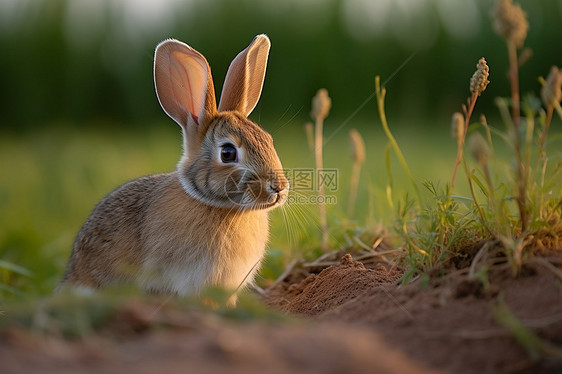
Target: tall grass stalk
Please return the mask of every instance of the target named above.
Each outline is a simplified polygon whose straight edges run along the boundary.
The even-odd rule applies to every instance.
[[[526,14],[522,9],[520,5],[512,2],[512,0],[497,0],[493,15],[493,23],[496,33],[505,39],[507,46],[509,66],[509,78],[511,89],[512,112],[511,116],[513,127],[511,132],[513,136],[513,142],[516,159],[516,166],[517,190],[515,196],[520,216],[521,232],[523,234],[527,230],[528,220],[526,195],[528,182],[527,180],[524,161],[521,156],[520,113],[519,72],[519,59],[517,53],[517,49],[522,47],[526,38],[529,27]]]
[[[481,58],[476,65],[477,69],[471,78],[470,83],[470,91],[472,95],[467,102],[468,105],[463,105],[463,109],[465,122],[463,131],[458,133],[462,136],[457,140],[458,148],[451,181],[451,187],[455,186],[454,185],[458,165],[462,162],[463,158],[464,145],[471,117],[477,100],[486,88],[489,83],[488,76],[489,78],[489,68],[485,59]]]
[[[353,215],[357,194],[360,176],[361,168],[366,158],[364,141],[359,132],[355,129],[351,129],[349,134],[350,136],[350,145],[353,163],[352,170],[352,175],[350,181],[350,191],[349,196],[347,216],[351,219]]]
[[[463,158],[464,145],[468,128],[469,122],[475,106],[477,99],[478,95],[473,94],[468,101],[468,106],[463,106],[463,110],[465,119],[464,128],[461,139],[458,145],[457,153],[455,163],[453,170],[451,181],[451,186],[454,186],[455,179],[458,166],[461,162]]]
[[[328,237],[329,237],[326,208],[325,201],[324,184],[319,177],[323,169],[323,127],[324,119],[328,116],[331,106],[331,100],[326,89],[320,89],[314,97],[312,101],[312,110],[311,115],[315,122],[315,145],[314,149],[315,153],[315,161],[317,173],[317,184],[319,199],[318,208],[319,206],[319,217],[321,229],[321,247],[323,251],[328,251],[329,247]]]
[[[386,89],[380,86],[380,76],[375,76],[375,89],[376,93],[378,110],[381,121],[382,126],[391,146],[395,153],[403,169],[410,180],[413,186],[417,196],[418,200],[418,204],[421,204],[422,198],[418,187],[416,182],[398,145],[396,141],[389,128],[388,123],[386,117],[384,106],[384,102],[386,93]]]

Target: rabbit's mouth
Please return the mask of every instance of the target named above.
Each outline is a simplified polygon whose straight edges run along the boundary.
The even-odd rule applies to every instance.
[[[284,204],[287,200],[289,192],[289,185],[288,181],[284,181],[284,184],[282,189],[279,188],[279,184],[271,181],[267,181],[266,184],[264,193],[265,197],[265,202],[257,205],[261,205],[261,209],[272,209],[276,207]]]
[[[241,209],[251,209],[256,210],[267,209],[271,209],[282,204],[286,201],[288,193],[288,181],[284,180],[280,181],[276,178],[271,178],[271,175],[264,176],[246,169],[242,170],[234,170],[226,179],[223,189],[224,196],[232,205]]]
[[[272,209],[279,206],[283,205],[287,200],[288,194],[288,189],[284,189],[284,190],[277,192],[274,193],[269,195],[267,203],[265,204],[264,205],[263,209]]]
[[[283,205],[286,201],[288,196],[288,190],[286,189],[282,191],[270,193],[263,193],[259,196],[254,195],[249,188],[246,192],[238,196],[234,196],[230,195],[230,200],[238,207],[242,209],[267,210]]]

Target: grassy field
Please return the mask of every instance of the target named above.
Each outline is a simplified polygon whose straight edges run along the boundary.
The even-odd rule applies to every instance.
[[[215,365],[217,355],[234,358],[238,344],[207,344],[203,338],[217,322],[215,316],[255,322],[284,320],[290,316],[320,317],[313,333],[328,331],[330,322],[356,324],[406,348],[409,357],[455,372],[474,372],[478,366],[504,373],[558,364],[562,358],[560,346],[562,273],[562,106],[562,69],[534,72],[535,85],[520,87],[518,72],[530,52],[522,47],[529,25],[524,12],[509,0],[497,1],[493,28],[507,42],[509,93],[484,92],[488,84],[505,79],[500,66],[481,57],[474,72],[454,71],[467,77],[467,100],[430,118],[406,121],[394,110],[385,111],[386,80],[376,76],[373,94],[356,108],[362,119],[325,117],[333,104],[323,89],[312,100],[313,123],[305,124],[301,111],[308,112],[307,102],[292,114],[289,108],[274,120],[253,118],[270,133],[292,186],[287,204],[270,212],[271,232],[267,253],[254,290],[242,293],[236,309],[230,306],[232,291],[209,287],[194,298],[146,293],[126,287],[91,293],[76,289],[53,296],[72,249],[74,238],[96,203],[119,185],[137,177],[174,170],[182,152],[180,128],[163,115],[158,123],[128,124],[115,123],[45,124],[41,130],[10,133],[0,129],[0,331],[7,363],[17,368],[32,364],[45,369],[41,354],[59,363],[65,349],[28,344],[16,326],[49,336],[82,352],[74,358],[70,348],[66,353],[69,363],[105,365],[108,361],[92,349],[105,334],[113,351],[124,336],[142,337],[148,351],[163,343],[156,332],[179,330],[211,354],[207,359]],[[365,339],[336,334],[357,358],[361,354],[372,359],[379,348],[360,349]],[[302,366],[305,350],[294,344],[317,345],[284,335],[283,341],[300,354],[295,363]],[[320,168],[329,170],[335,178],[321,190],[316,174]],[[244,357],[271,357],[260,352],[248,355],[244,328]],[[258,348],[271,344],[271,335],[263,335]],[[222,359],[231,369],[239,359]],[[348,203],[357,191],[353,214]],[[202,310],[211,311],[199,319],[191,319]],[[357,128],[366,146],[363,153],[361,138],[351,131]],[[230,339],[210,331],[223,343]],[[286,350],[279,349],[284,364],[287,360]],[[324,207],[313,201],[321,198],[327,202]],[[303,172],[315,179],[307,182]]]
[[[384,108],[385,89],[376,76],[376,98],[363,110],[372,112],[372,120],[357,121],[327,118],[319,144],[323,144],[323,167],[336,173],[334,182],[326,192],[327,225],[323,225],[324,215],[308,198],[322,195],[317,183],[312,183],[310,191],[299,191],[295,182],[292,186],[292,196],[306,199],[298,203],[291,202],[271,213],[271,240],[261,280],[266,282],[280,274],[291,259],[319,255],[331,248],[345,248],[350,236],[383,227],[392,234],[387,239],[407,249],[407,259],[412,273],[428,271],[446,257],[463,250],[462,246],[479,239],[498,240],[515,273],[520,269],[525,248],[557,247],[562,221],[560,217],[561,171],[558,125],[562,110],[554,93],[559,91],[560,72],[553,68],[541,93],[526,94],[516,108],[510,104],[519,100],[519,92],[515,88],[510,99],[485,98],[499,107],[499,112],[481,118],[476,102],[488,84],[489,68],[482,57],[470,82],[471,97],[457,108],[465,113],[456,128],[456,139],[451,139],[451,123],[433,123],[430,119],[402,122],[397,113],[389,113],[388,124]],[[71,250],[74,237],[96,203],[118,185],[140,176],[173,170],[181,154],[181,133],[172,121],[163,121],[136,129],[107,123],[89,124],[83,128],[76,126],[47,126],[42,130],[17,135],[4,133],[0,138],[0,298],[29,298],[50,294],[60,278]],[[315,156],[304,123],[280,115],[276,121],[257,121],[273,135],[277,151],[288,174],[300,170],[315,171]],[[352,128],[359,129],[366,146],[366,155],[359,184],[354,216],[347,215],[353,164],[349,133]],[[510,57],[510,82],[517,88],[517,60]]]
[[[142,175],[173,170],[181,152],[181,133],[172,122],[163,122],[140,130],[132,135],[130,130],[111,129],[106,125],[103,129],[72,130],[56,127],[25,135],[3,134],[0,138],[0,172],[3,176],[0,186],[0,260],[22,268],[0,269],[3,298],[26,298],[50,293],[62,274],[75,235],[97,201],[121,183]],[[384,156],[386,140],[378,122],[375,118],[372,123],[362,123],[360,127],[366,143],[367,161],[361,176],[355,219],[350,222],[344,213],[347,207],[351,162],[348,133],[352,123],[338,130],[341,122],[327,120],[326,124],[325,167],[339,170],[337,190],[329,192],[337,198],[337,204],[328,206],[331,227],[366,226],[381,223],[391,224],[395,214],[387,202],[385,191],[388,180],[385,168]],[[304,255],[318,246],[319,236],[317,212],[315,205],[287,206],[272,212],[272,235],[268,259],[262,275],[267,278],[274,277],[281,271],[287,257]],[[423,126],[405,124],[396,126],[397,135],[417,180],[445,181],[449,179],[454,160],[455,143],[448,135],[448,124],[442,124],[442,131],[424,131]],[[314,157],[308,147],[303,124],[278,122],[265,127],[273,134],[278,152],[286,169],[309,169],[314,167]],[[407,179],[393,159],[394,195],[397,199],[412,191]],[[331,238],[333,246],[339,246],[341,239],[335,230]]]
[[[2,299],[27,299],[50,294],[62,275],[75,235],[95,204],[115,187],[139,176],[173,170],[181,152],[181,133],[172,122],[163,122],[142,128],[133,135],[131,129],[111,129],[109,125],[91,126],[84,130],[55,127],[23,135],[3,134],[0,141],[0,172],[3,176],[0,186],[0,294]],[[324,132],[324,168],[337,170],[337,186],[326,193],[334,199],[327,205],[330,249],[346,247],[346,238],[358,232],[386,227],[397,246],[407,244],[411,254],[414,268],[431,266],[437,259],[418,247],[436,248],[438,258],[455,239],[454,232],[479,221],[476,232],[484,232],[485,221],[497,228],[495,235],[502,235],[501,223],[513,231],[515,223],[494,221],[493,210],[488,206],[489,217],[476,217],[475,207],[468,185],[466,175],[459,171],[454,191],[446,195],[445,190],[450,181],[455,160],[457,143],[450,135],[449,124],[400,123],[391,119],[391,126],[421,195],[417,197],[415,189],[395,156],[391,153],[392,197],[388,196],[389,179],[385,156],[388,141],[381,128],[379,119],[375,117],[370,123],[346,123],[328,118]],[[271,213],[271,241],[259,282],[265,283],[277,277],[292,259],[320,255],[320,228],[317,205],[312,204],[289,204]],[[308,144],[304,124],[281,121],[263,125],[274,137],[277,150],[285,168],[290,171],[297,169],[314,170],[314,155]],[[502,137],[501,121],[491,119],[490,126],[499,129],[495,135],[494,182],[498,193],[503,193],[501,206],[509,216],[517,217],[515,204],[508,186],[514,183],[512,150]],[[348,133],[354,125],[361,130],[366,146],[366,160],[361,175],[355,212],[352,218],[347,216],[352,164]],[[546,147],[549,157],[549,176],[560,161],[559,136],[552,133]],[[554,178],[551,191],[534,191],[555,202],[560,187]],[[480,202],[487,200],[487,188],[479,184],[474,194]],[[407,202],[415,199],[419,204],[417,211],[406,211]],[[479,165],[466,155],[470,169]],[[296,193],[305,196],[316,196],[316,191]],[[436,189],[433,193],[423,186],[428,182]],[[445,233],[440,242],[435,241],[441,230]],[[479,235],[469,230],[467,236]],[[485,179],[479,171],[480,183]]]

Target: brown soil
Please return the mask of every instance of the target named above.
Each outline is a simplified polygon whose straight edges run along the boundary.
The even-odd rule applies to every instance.
[[[164,307],[145,302],[130,301],[126,303],[117,310],[113,317],[98,334],[79,340],[69,340],[50,336],[42,337],[18,328],[10,328],[0,334],[0,373],[7,373],[232,373],[422,373],[433,372],[410,360],[398,350],[392,348],[382,339],[374,333],[341,323],[309,323],[295,322],[288,324],[257,323],[243,324],[221,319],[213,315]]]
[[[545,268],[544,259],[529,262],[519,277],[515,278],[503,267],[491,273],[490,282],[493,286],[483,287],[480,281],[470,279],[460,271],[433,281],[422,288],[420,281],[404,286],[395,284],[401,273],[397,270],[387,271],[381,264],[373,270],[351,260],[351,256],[345,255],[339,264],[310,275],[298,283],[284,282],[268,293],[266,300],[272,307],[327,323],[343,323],[379,334],[390,347],[398,348],[410,358],[434,368],[453,373],[465,373],[562,372],[562,281],[560,268]],[[499,314],[506,308],[538,336],[544,350],[530,347],[526,350],[500,322],[508,318]]]
[[[71,340],[51,335],[41,336],[16,327],[9,328],[0,334],[1,373],[69,373],[176,372],[291,373],[420,373],[429,372],[464,373],[562,373],[562,262],[559,258],[529,260],[520,277],[514,278],[505,266],[494,266],[489,273],[489,285],[484,287],[481,282],[468,277],[466,267],[452,268],[446,276],[434,276],[426,285],[421,279],[402,286],[396,284],[403,271],[384,263],[361,264],[347,255],[341,258],[340,263],[325,267],[297,266],[264,294],[264,302],[272,308],[302,317],[290,323],[270,322],[236,323],[213,314],[133,300],[124,303],[98,333],[83,339]],[[532,335],[521,340],[527,343],[526,348],[514,338],[514,330],[520,337],[523,324]],[[515,329],[510,313],[516,317]],[[504,326],[511,323],[512,331]]]

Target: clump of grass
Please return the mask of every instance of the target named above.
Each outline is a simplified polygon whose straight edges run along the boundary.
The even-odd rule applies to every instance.
[[[452,195],[450,186],[443,187],[430,181],[422,183],[432,197],[421,209],[416,206],[414,201],[407,198],[398,207],[398,216],[396,220],[395,229],[402,239],[407,251],[405,258],[408,268],[403,279],[405,283],[418,272],[428,272],[441,264],[449,258],[454,257],[459,251],[476,243],[486,236],[485,229],[473,218],[477,215],[475,205],[468,206],[458,201],[466,201],[470,203],[471,199]]]
[[[514,276],[519,273],[526,257],[547,248],[553,249],[560,248],[562,241],[562,185],[558,176],[562,170],[562,163],[549,168],[546,149],[549,128],[555,109],[562,119],[560,104],[562,97],[562,74],[556,66],[552,68],[547,79],[538,79],[542,84],[541,97],[546,112],[538,105],[535,96],[529,96],[521,104],[519,97],[518,71],[521,59],[514,53],[523,45],[529,25],[521,8],[510,0],[500,0],[497,4],[494,14],[494,24],[497,32],[506,39],[510,64],[511,104],[507,99],[499,98],[495,100],[507,130],[501,131],[490,126],[485,116],[481,115],[479,123],[469,126],[477,100],[489,83],[489,68],[484,58],[479,60],[476,71],[470,81],[470,96],[463,108],[463,113],[454,113],[452,121],[452,133],[457,142],[458,148],[450,186],[440,187],[427,181],[424,186],[431,192],[432,200],[420,210],[416,206],[415,202],[407,199],[399,208],[396,228],[408,250],[406,260],[411,266],[405,280],[417,272],[428,272],[449,258],[464,255],[465,249],[480,242],[481,252],[498,251],[503,254]],[[492,134],[505,141],[514,154],[508,168],[496,158]],[[457,168],[460,164],[465,172],[470,190],[470,197],[454,196],[454,186]],[[472,166],[464,156],[465,141],[476,165]],[[379,111],[386,132],[387,127],[383,109],[379,102]],[[485,131],[485,137],[479,131],[479,127]]]

